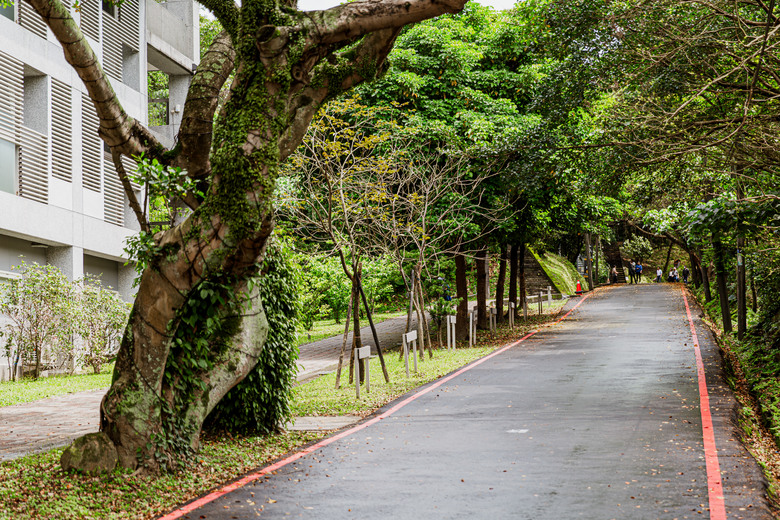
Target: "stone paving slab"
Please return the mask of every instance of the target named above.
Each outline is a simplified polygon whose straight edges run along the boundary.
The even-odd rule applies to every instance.
[[[11,460],[28,454],[40,452],[67,444],[79,436],[97,431],[99,427],[99,406],[106,389],[100,389],[54,397],[30,403],[0,408],[0,461]]]
[[[346,415],[344,416],[317,416],[295,417],[291,423],[286,424],[286,429],[294,431],[327,431],[340,429],[355,424],[360,421],[363,417],[352,415]]]

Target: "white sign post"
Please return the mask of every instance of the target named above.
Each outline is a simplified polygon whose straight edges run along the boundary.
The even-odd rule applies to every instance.
[[[508,303],[509,321],[510,329],[514,329],[515,308],[515,304],[514,302],[510,302]]]
[[[355,376],[356,398],[360,398],[360,360],[365,359],[366,360],[364,364],[365,368],[366,393],[370,393],[370,375],[369,364],[371,348],[370,346],[365,346],[355,350],[355,368],[354,372]]]
[[[552,304],[552,290],[551,286],[548,286],[547,289],[547,297],[548,303]]]
[[[543,300],[544,294],[542,290],[541,292],[540,290],[538,299],[539,309],[539,315],[541,316],[543,312]]]
[[[456,323],[456,316],[452,315],[446,316],[447,336],[447,349],[455,349],[456,337],[456,333],[455,329]]]
[[[402,335],[402,339],[406,374],[409,378],[409,348],[411,343],[413,352],[414,362],[414,368],[415,374],[418,370],[417,365],[417,339],[418,337],[417,330],[413,330]]]
[[[490,317],[490,325],[491,333],[495,333],[497,329],[497,309],[495,306],[491,306],[489,310],[490,310],[489,319]]]
[[[474,333],[476,329],[476,318],[475,314],[476,312],[476,308],[469,312],[469,347],[473,347],[476,343],[476,339]]]

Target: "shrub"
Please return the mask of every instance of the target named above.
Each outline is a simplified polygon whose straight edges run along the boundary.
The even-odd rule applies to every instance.
[[[258,279],[263,306],[269,323],[268,336],[257,364],[243,380],[227,393],[214,409],[207,420],[204,429],[217,430],[245,433],[266,433],[276,430],[291,414],[289,403],[297,369],[296,362],[298,355],[296,344],[296,297],[295,276],[288,261],[277,243],[268,249],[263,265],[262,276]]]

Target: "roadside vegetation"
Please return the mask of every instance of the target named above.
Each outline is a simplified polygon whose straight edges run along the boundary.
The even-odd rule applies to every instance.
[[[264,435],[237,435],[224,432],[203,436],[203,445],[196,458],[185,469],[158,476],[145,476],[122,470],[96,476],[88,476],[62,470],[59,465],[62,448],[0,464],[0,520],[28,520],[46,518],[95,520],[152,519],[201,494],[325,436],[328,432],[289,432]],[[479,348],[466,348],[461,344],[455,351],[435,350],[433,358],[418,362],[419,372],[406,379],[403,362],[396,352],[388,352],[385,357],[392,377],[390,386],[384,383],[377,360],[371,359],[372,384],[370,394],[362,387],[360,400],[355,398],[355,389],[344,376],[340,390],[334,390],[335,375],[330,374],[295,387],[291,404],[295,416],[334,415],[359,415],[365,417],[391,401],[425,384],[443,376],[544,324],[557,319],[558,313],[554,311],[539,317],[533,316],[524,324],[522,318],[513,332],[505,325],[493,333],[479,332]],[[272,496],[258,496],[257,503],[259,507]]]

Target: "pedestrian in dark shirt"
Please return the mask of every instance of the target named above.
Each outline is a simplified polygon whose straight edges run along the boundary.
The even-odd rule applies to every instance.
[[[636,263],[632,260],[631,259],[629,266],[629,279],[631,284],[635,283],[636,281]]]
[[[683,278],[683,282],[686,284],[688,283],[688,279],[690,274],[690,270],[686,267],[688,266],[683,266],[682,274]]]
[[[641,283],[641,279],[643,270],[643,265],[642,267],[641,261],[637,261],[635,269],[637,283]]]

